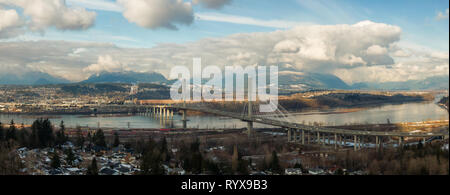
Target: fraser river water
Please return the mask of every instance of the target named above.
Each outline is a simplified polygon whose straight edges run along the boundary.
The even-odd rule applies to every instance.
[[[292,114],[288,117],[288,121],[308,124],[316,122],[328,125],[361,124],[367,124],[385,123],[389,120],[392,123],[405,122],[415,122],[429,120],[448,120],[449,115],[447,111],[436,104],[436,102],[426,102],[422,103],[410,103],[395,105],[385,105],[374,107],[361,109],[355,112],[349,112],[343,113],[341,112],[333,113],[339,109],[331,110],[313,110],[305,112]],[[95,117],[78,115],[60,115],[49,117],[53,124],[58,125],[62,119],[67,127],[72,127],[81,126],[85,127],[118,128],[124,129],[129,128],[164,128],[168,127],[159,120],[151,117],[138,115],[114,117],[102,116]],[[244,128],[247,124],[238,120],[227,118],[212,116],[188,116],[188,127],[193,128]],[[0,121],[4,124],[8,124],[12,119],[17,124],[30,124],[36,119],[43,116],[21,115],[12,115],[0,114]],[[173,127],[181,127],[181,116],[175,115],[173,123]],[[255,128],[266,127],[262,125],[255,124]]]

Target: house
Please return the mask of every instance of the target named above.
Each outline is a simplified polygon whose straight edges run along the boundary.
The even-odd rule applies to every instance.
[[[285,169],[285,175],[302,175],[302,169],[298,168],[289,168]]]
[[[321,175],[325,174],[325,171],[323,169],[315,168],[314,169],[310,169],[308,170],[309,174],[314,175]]]

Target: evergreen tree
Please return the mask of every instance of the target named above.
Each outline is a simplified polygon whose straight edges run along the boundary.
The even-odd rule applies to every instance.
[[[278,152],[274,151],[272,153],[271,163],[270,164],[270,168],[272,172],[280,174],[282,173],[282,169],[279,163],[279,159],[278,158],[277,153]]]
[[[88,132],[87,136],[88,146],[88,150],[91,150],[92,144],[92,137],[90,132]]]
[[[117,132],[114,132],[114,140],[113,147],[118,147],[120,145],[120,141],[119,136]]]
[[[202,155],[200,152],[194,152],[193,154],[192,152],[191,163],[192,168],[191,172],[194,174],[198,174],[202,173],[203,156]]]
[[[3,125],[0,121],[0,142],[4,140],[5,136],[4,127],[3,129]]]
[[[51,167],[54,169],[56,169],[60,167],[61,165],[60,159],[57,153],[55,152],[54,151],[53,156],[51,160]]]
[[[303,170],[303,165],[302,164],[297,162],[294,166],[294,168],[300,169]]]
[[[162,161],[166,162],[170,161],[171,156],[170,155],[168,148],[168,146],[167,142],[166,137],[163,137],[160,141],[159,145],[162,157]]]
[[[66,149],[65,151],[66,157],[66,161],[69,165],[73,165],[73,163],[75,160],[75,156],[72,150],[73,149]]]
[[[10,126],[6,134],[6,140],[17,140],[16,129],[15,125],[14,120],[11,120]]]
[[[161,154],[157,149],[156,149],[149,151],[145,152],[143,156],[142,155],[141,166],[141,173],[144,175],[164,175],[165,173],[165,171],[162,165]]]
[[[241,175],[248,175],[249,173],[249,168],[248,170],[249,162],[240,158],[239,157],[238,166],[237,173]]]
[[[65,134],[65,128],[64,121],[61,121],[60,125],[60,129],[56,134],[56,141],[55,139],[56,145],[60,145],[59,146],[64,144],[67,140],[67,138]]]
[[[35,121],[34,121],[32,125],[32,142],[37,145],[34,147],[39,147],[43,148],[44,147],[48,147],[52,146],[54,142],[53,129],[51,123],[48,119],[44,120],[43,119],[39,119]]]
[[[39,139],[37,133],[37,129],[34,128],[34,123],[31,129],[31,134],[29,138],[29,143],[30,147],[35,148],[41,147],[40,146]]]
[[[340,168],[338,168],[335,172],[334,174],[337,175],[344,175],[344,171]]]
[[[90,175],[98,175],[98,168],[96,158],[94,157],[92,161],[87,170],[87,173],[85,174]]]
[[[194,142],[191,143],[191,147],[190,148],[192,153],[199,152],[200,148],[200,143],[198,138],[196,138]]]
[[[77,132],[76,145],[81,148],[83,148],[84,141],[84,137],[80,128],[78,128]]]
[[[94,144],[99,147],[102,147],[106,148],[106,143],[104,134],[102,130],[100,129],[94,134],[93,138]]]
[[[18,142],[21,147],[28,147],[30,146],[29,139],[29,132],[24,128],[22,128],[18,133]]]

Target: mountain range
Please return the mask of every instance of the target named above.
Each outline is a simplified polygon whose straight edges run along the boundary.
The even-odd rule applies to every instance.
[[[413,80],[402,82],[389,82],[381,83],[369,82],[357,83],[349,85],[343,81],[338,77],[331,74],[298,72],[292,70],[280,71],[279,76],[279,85],[281,89],[305,90],[318,89],[351,89],[374,90],[416,90],[439,89],[449,89],[449,76],[438,76],[426,78],[422,80]],[[169,83],[173,82],[165,78],[162,74],[153,72],[147,73],[141,73],[129,71],[125,72],[104,72],[92,75],[87,79],[79,83]],[[43,72],[28,72],[21,75],[7,74],[0,74],[0,84],[7,85],[36,85],[59,84],[66,84],[71,82],[65,79],[55,77]]]
[[[34,71],[30,71],[20,75],[18,74],[1,74],[0,72],[0,84],[7,85],[38,85],[57,84],[66,84],[71,82],[67,80],[62,78],[52,76],[47,73]]]
[[[81,82],[84,83],[155,83],[153,82],[160,83],[164,83],[168,81],[162,74],[153,72],[149,73],[141,73],[128,71],[126,72],[103,72],[98,74],[92,75],[86,80]]]
[[[363,83],[356,83],[351,86],[352,89],[356,89],[379,90],[434,90],[449,89],[449,76],[436,76],[432,77],[426,78],[422,80],[412,80],[401,82],[395,82],[373,83],[367,82]]]

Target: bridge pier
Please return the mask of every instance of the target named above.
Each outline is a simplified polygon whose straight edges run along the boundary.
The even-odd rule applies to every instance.
[[[307,144],[310,144],[311,142],[311,134],[309,131],[307,134],[308,138],[307,136]]]
[[[358,147],[359,145],[359,150],[361,150],[363,146],[363,137],[361,136],[359,136],[359,142]]]
[[[327,138],[328,138],[327,142],[328,140],[328,145],[331,145],[331,134],[328,134]]]
[[[326,144],[326,138],[327,134],[323,134],[322,137],[322,145],[325,146]]]
[[[358,136],[354,135],[354,151],[357,151],[357,137]]]
[[[186,129],[187,127],[187,117],[186,119],[187,115],[186,117],[187,113],[187,110],[182,110],[182,117],[183,129]]]
[[[379,138],[377,135],[375,138],[375,146],[377,152],[379,149]]]
[[[167,116],[166,108],[162,108],[162,111],[163,115],[162,113],[163,119],[164,120],[165,120]]]
[[[320,140],[321,142],[320,138],[320,134],[321,133],[317,132],[317,144],[320,144]]]
[[[293,134],[294,138],[293,136],[293,142],[296,143],[297,143],[297,130],[295,129],[291,129],[293,130]]]
[[[337,149],[337,138],[338,140],[337,135],[335,132],[334,137],[334,147],[336,151]]]
[[[247,132],[249,139],[252,135],[253,127],[253,122],[247,122]]]
[[[287,139],[288,143],[291,142],[291,129],[288,128],[287,130],[287,134],[288,140]]]
[[[304,130],[300,131],[302,132],[302,137],[301,135],[302,139],[302,145],[306,144],[305,143],[305,134]]]

